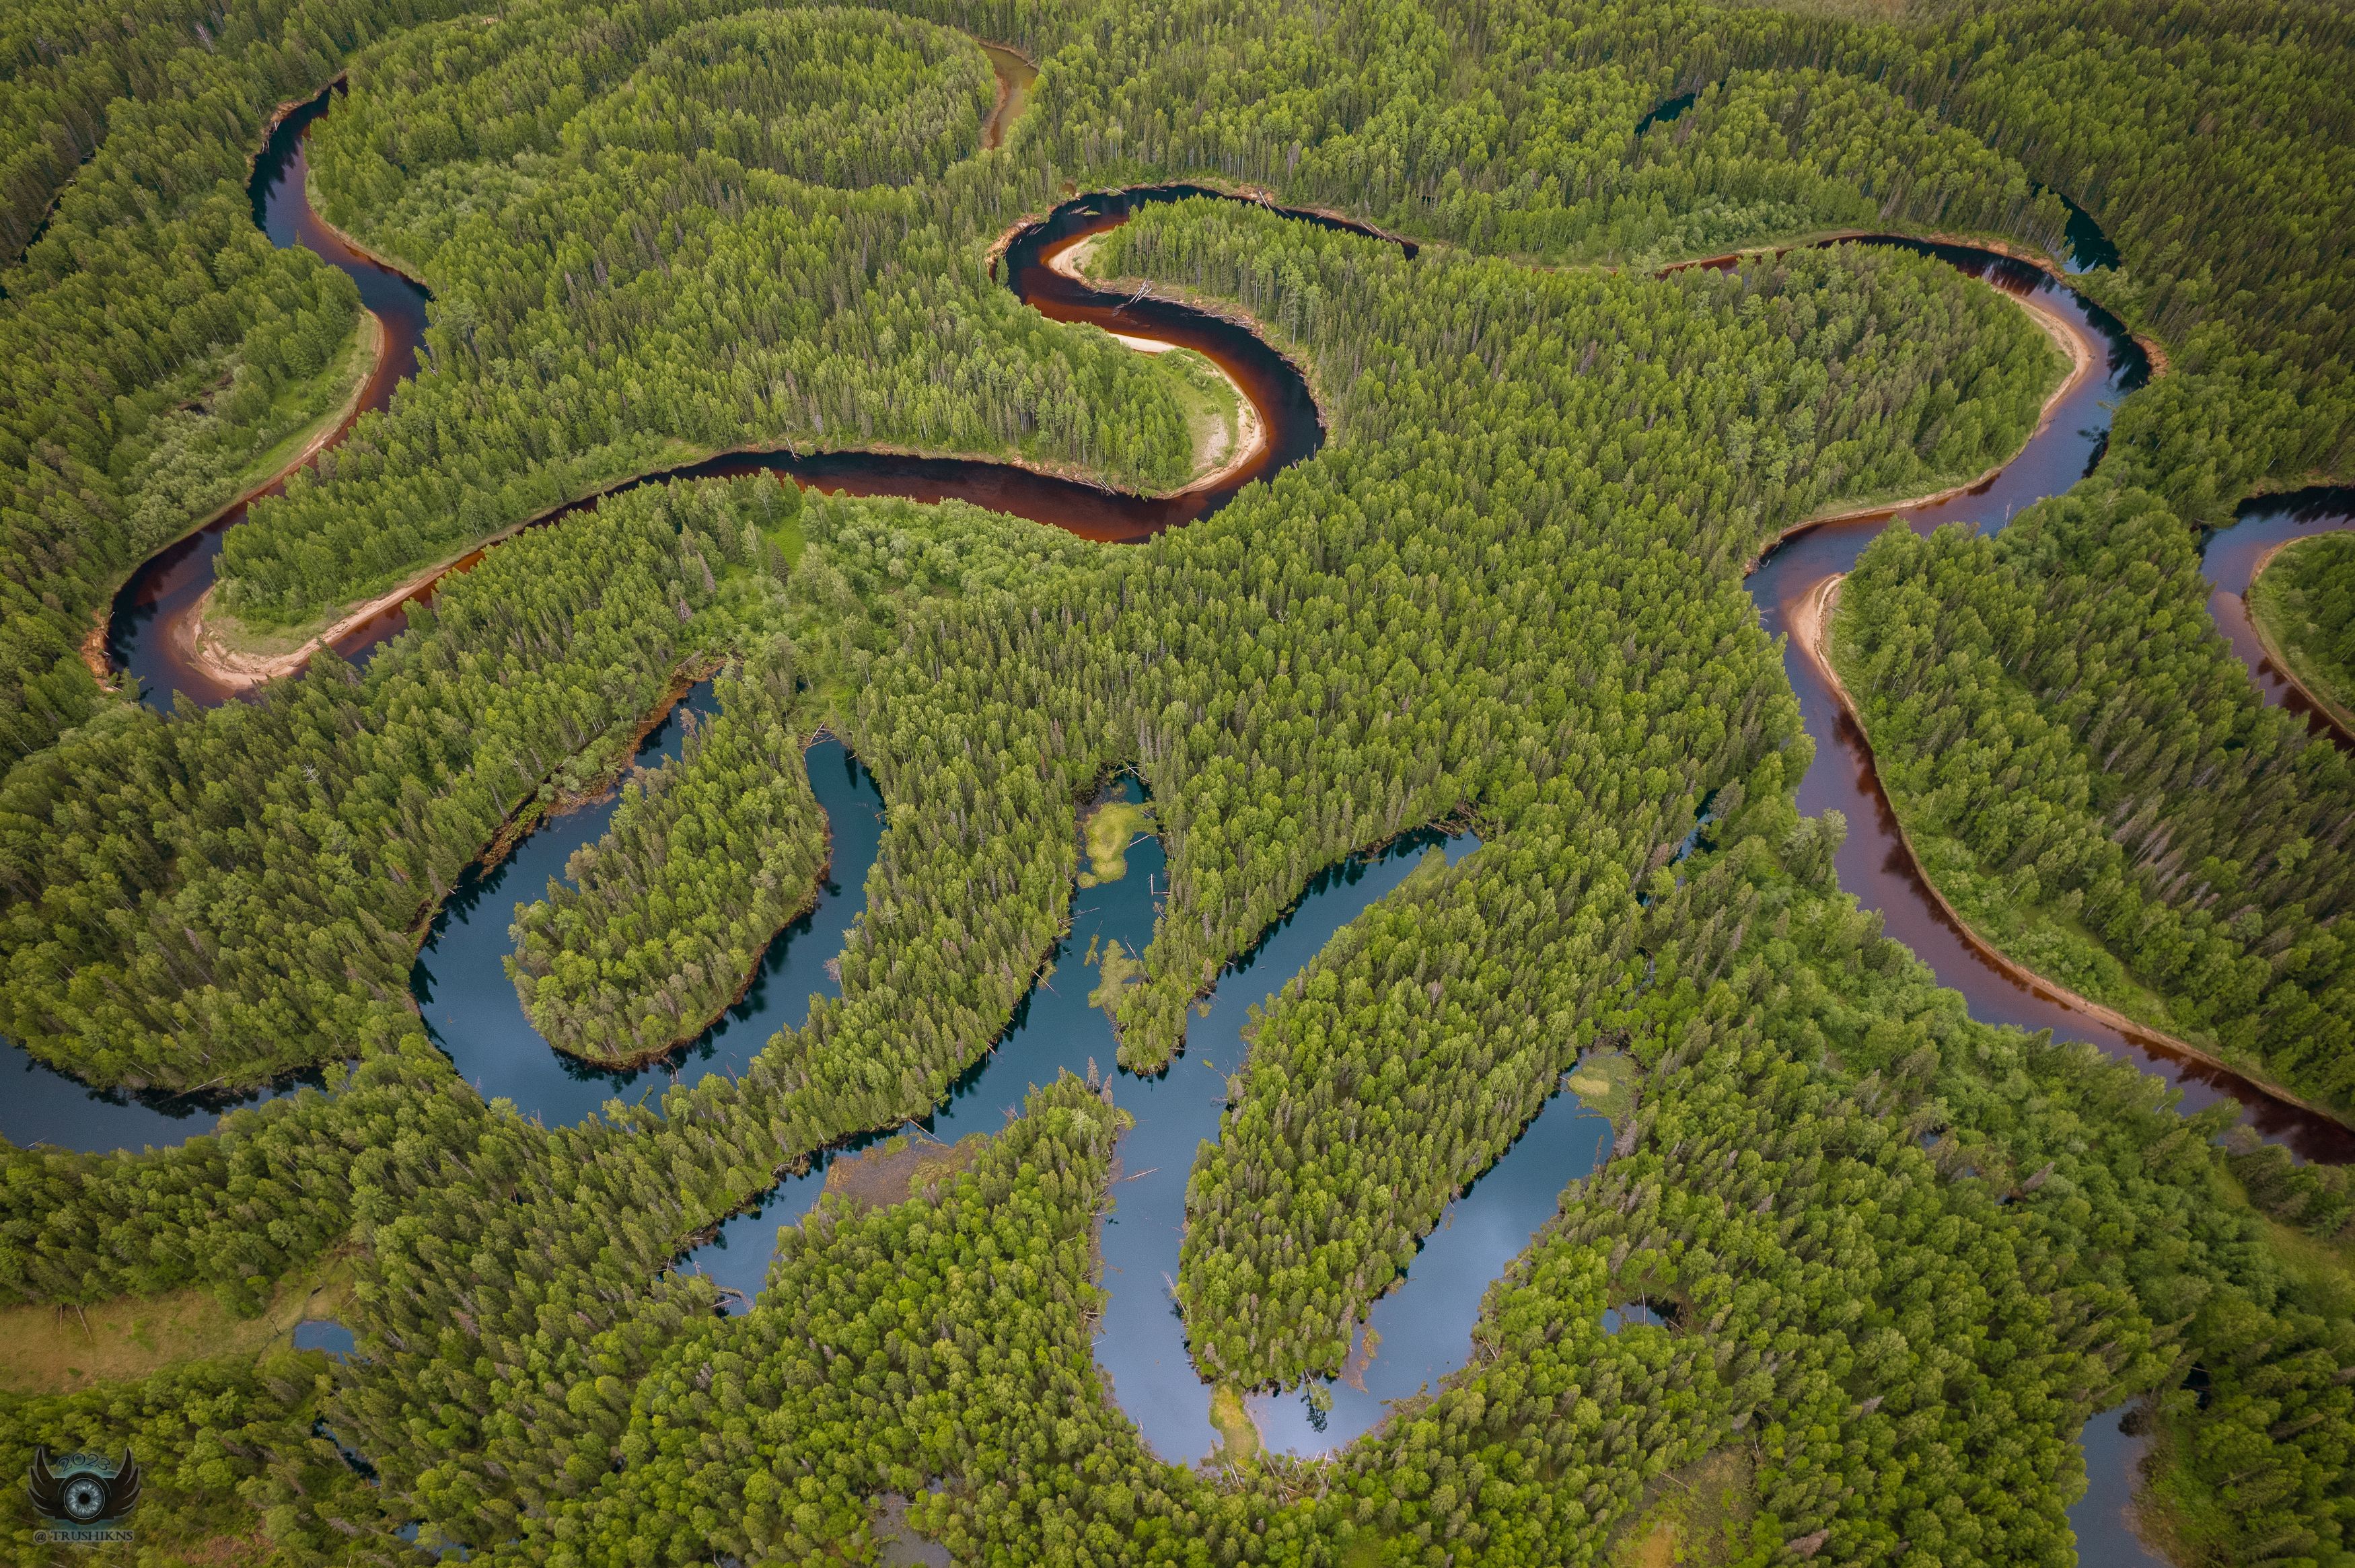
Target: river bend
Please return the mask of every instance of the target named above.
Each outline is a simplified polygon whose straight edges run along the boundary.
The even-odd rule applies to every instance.
[[[1032,1085],[1100,1067],[1132,1116],[1103,1244],[1110,1300],[1095,1346],[1116,1398],[1164,1458],[1203,1455],[1216,1439],[1171,1296],[1194,1151],[1219,1134],[1225,1075],[1242,1065],[1246,1012],[1432,853],[1454,862],[1477,846],[1468,836],[1425,835],[1330,869],[1221,979],[1185,1051],[1166,1074],[1145,1079],[1116,1071],[1109,1021],[1087,1001],[1083,951],[1113,940],[1138,952],[1151,940],[1166,865],[1157,838],[1133,846],[1126,877],[1077,895],[1070,933],[999,1042],[927,1119],[922,1134],[947,1140],[1000,1126]],[[746,1000],[682,1053],[631,1074],[605,1073],[551,1050],[530,1026],[501,965],[515,909],[605,829],[611,800],[540,824],[496,865],[470,877],[434,917],[411,986],[430,1033],[479,1091],[556,1124],[742,1063],[836,988],[831,970],[880,842],[883,803],[871,779],[837,741],[819,739],[807,760],[832,835],[833,856],[816,908],[776,938]],[[1162,299],[1111,295],[1054,269],[1055,258],[1146,204],[1220,192],[1170,185],[1076,198],[1011,237],[1002,268],[1016,294],[1048,316],[1200,350],[1243,387],[1269,436],[1261,452],[1211,483],[1167,497],[1128,496],[1007,463],[847,451],[729,453],[624,485],[767,471],[819,488],[930,502],[954,497],[1107,542],[1136,541],[1212,513],[1242,488],[1316,452],[1325,431],[1301,371],[1243,326]],[[1296,1455],[1329,1453],[1379,1424],[1391,1401],[1435,1385],[1465,1361],[1482,1293],[1603,1155],[1607,1122],[1558,1090],[1512,1149],[1452,1205],[1402,1282],[1372,1308],[1381,1351],[1319,1394],[1252,1395],[1251,1412],[1272,1447]],[[2084,1039],[2175,1081],[2193,1107],[2232,1094],[2261,1130],[2313,1158],[2348,1159],[2348,1130],[2130,1030],[2112,1029],[1988,959],[1945,914],[1903,846],[1863,739],[1796,637],[1785,656],[1817,756],[1798,791],[1803,811],[1846,810],[1852,829],[1838,862],[1841,881],[1984,1019]],[[2147,360],[2117,324],[2041,270],[1968,248],[1880,239],[1924,250],[2059,317],[2098,350],[2016,460],[1966,493],[1806,527],[1771,549],[1748,583],[1769,633],[1789,631],[1794,612],[1894,517],[1922,530],[1956,519],[1995,530],[2022,507],[2069,488],[2099,460],[2114,403],[2147,376]],[[355,278],[387,341],[358,411],[386,408],[417,364],[430,294],[362,254],[316,217],[307,200],[305,132],[330,107],[332,88],[276,123],[252,178],[257,220],[276,245],[304,244]],[[212,579],[222,535],[244,514],[244,503],[144,563],[114,600],[108,650],[159,706],[179,693],[207,706],[237,694],[190,655],[184,628]],[[95,1095],[24,1058],[37,1092],[12,1097],[4,1131],[12,1139],[100,1149],[163,1141],[197,1110]],[[871,1137],[824,1153],[682,1260],[747,1300],[762,1287],[778,1228],[809,1212],[834,1160]],[[2256,510],[2209,550],[2222,622],[2271,527]],[[345,630],[331,645],[358,658],[405,627],[398,604]],[[677,755],[684,722],[675,716],[651,736],[642,762]],[[1658,1329],[1630,1307],[1614,1331]],[[682,705],[709,712],[708,684]],[[2284,527],[2315,525],[2313,506]]]
[[[1245,486],[1315,453],[1325,439],[1322,422],[1302,371],[1243,325],[1149,294],[1131,298],[1094,288],[1054,267],[1056,259],[1146,205],[1221,192],[1172,185],[1075,197],[1008,237],[1000,268],[1015,294],[1050,318],[1198,349],[1232,377],[1253,404],[1266,437],[1258,453],[1203,486],[1164,497],[1131,495],[1001,462],[853,451],[729,453],[614,487],[765,471],[825,490],[933,502],[954,497],[1106,542],[1134,542],[1211,514]],[[1979,948],[1943,908],[1903,845],[1862,737],[1808,652],[1794,639],[1785,662],[1818,750],[1798,796],[1802,810],[1843,810],[1851,828],[1838,862],[1842,881],[1985,1020],[2082,1038],[2169,1077],[2194,1107],[2227,1096],[2242,1100],[2257,1129],[2310,1158],[2355,1159],[2355,1134],[2330,1119],[2286,1103],[2231,1071],[2185,1056],[2158,1036],[2093,1017],[2053,987],[2021,979]],[[2037,266],[1967,247],[1868,236],[1929,254],[2019,298],[2096,349],[2094,366],[2074,376],[2023,451],[1977,487],[1923,503],[1841,518],[1800,530],[1772,549],[1748,582],[1767,631],[1781,633],[1822,580],[1844,570],[1892,517],[1921,530],[1964,519],[1993,532],[2021,508],[2069,488],[2100,459],[2115,401],[2148,378],[2148,358],[2115,321]],[[364,255],[318,218],[308,201],[305,132],[331,104],[336,86],[287,114],[274,126],[251,179],[257,219],[276,245],[304,244],[354,277],[391,343],[361,401],[361,411],[388,407],[400,381],[413,372],[430,297],[421,286]],[[222,534],[243,515],[243,505],[143,565],[116,599],[108,646],[158,706],[179,692],[206,705],[235,694],[190,653],[187,623],[210,583]],[[346,629],[332,646],[356,659],[405,628],[406,611],[397,603]],[[2238,590],[2219,590],[2216,610],[2262,685],[2279,694],[2284,684],[2234,621]],[[1288,216],[1356,232],[1375,232],[1321,213]],[[1020,85],[993,51],[1010,106]],[[598,502],[591,495],[549,514],[548,522]],[[2233,548],[2211,548],[2211,565],[2233,559]],[[2245,524],[2232,538],[2256,538]]]

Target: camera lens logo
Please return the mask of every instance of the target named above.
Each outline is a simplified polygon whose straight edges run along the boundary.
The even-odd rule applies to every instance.
[[[59,1528],[37,1532],[36,1539],[55,1543],[91,1544],[130,1541],[131,1531],[112,1528],[132,1510],[139,1498],[143,1479],[138,1465],[127,1447],[120,1463],[112,1465],[102,1455],[78,1451],[53,1460],[44,1446],[36,1450],[26,1485],[35,1510]]]
[[[108,1487],[93,1477],[82,1474],[64,1483],[61,1495],[65,1515],[77,1523],[94,1523],[107,1513]]]

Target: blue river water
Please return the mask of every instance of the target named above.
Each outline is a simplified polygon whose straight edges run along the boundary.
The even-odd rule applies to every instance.
[[[1420,834],[1329,869],[1224,973],[1167,1071],[1147,1077],[1115,1069],[1116,1042],[1107,1015],[1087,1001],[1100,972],[1085,961],[1115,942],[1134,956],[1150,941],[1167,882],[1161,842],[1146,834],[1129,849],[1124,877],[1075,892],[1070,931],[997,1044],[914,1133],[947,1143],[1001,1128],[1032,1089],[1065,1073],[1111,1075],[1114,1101],[1135,1119],[1119,1145],[1112,1207],[1100,1236],[1107,1301],[1094,1351],[1115,1399],[1160,1457],[1181,1463],[1209,1454],[1220,1439],[1209,1419],[1210,1388],[1196,1372],[1172,1293],[1185,1221],[1186,1186],[1199,1151],[1220,1136],[1228,1075],[1243,1068],[1250,1011],[1311,960],[1344,927],[1405,880],[1428,854],[1455,863],[1478,846],[1472,835]],[[1555,1213],[1563,1186],[1593,1169],[1608,1140],[1609,1122],[1572,1096],[1557,1092],[1511,1150],[1452,1205],[1400,1285],[1375,1305],[1369,1325],[1379,1349],[1346,1380],[1282,1395],[1254,1395],[1246,1403],[1270,1447],[1303,1456],[1332,1452],[1380,1423],[1391,1401],[1425,1391],[1465,1362],[1486,1287]],[[680,1266],[712,1277],[740,1311],[763,1287],[779,1225],[798,1223],[818,1202],[831,1161],[874,1141],[870,1137],[827,1152],[687,1255]],[[1125,799],[1144,800],[1133,780]]]
[[[690,1085],[711,1072],[739,1072],[778,1031],[800,1027],[813,995],[839,993],[829,964],[856,916],[882,833],[882,800],[870,777],[837,739],[814,743],[805,755],[813,788],[831,823],[832,860],[815,908],[774,938],[746,996],[699,1038],[663,1061],[627,1072],[602,1071],[553,1050],[528,1022],[503,962],[514,947],[510,927],[521,906],[545,895],[550,878],[561,878],[573,852],[602,837],[618,805],[618,792],[541,823],[489,870],[469,873],[437,916],[412,971],[412,989],[430,1035],[486,1098],[505,1097],[548,1125],[570,1125],[595,1114],[607,1100],[656,1096],[675,1082]],[[89,1153],[171,1146],[215,1129],[226,1112],[342,1080],[342,1065],[314,1070],[239,1097],[136,1095],[99,1091],[38,1062],[14,1041],[0,1040],[1,1133],[20,1147],[40,1142]],[[717,713],[710,683],[697,683],[642,744],[634,763],[649,769],[679,758],[690,724]]]
[[[811,786],[829,821],[833,855],[815,908],[774,938],[746,996],[696,1041],[653,1065],[619,1072],[602,1069],[554,1050],[529,1022],[504,963],[515,946],[510,928],[522,907],[546,895],[550,879],[560,879],[573,852],[602,837],[619,803],[617,795],[542,823],[496,866],[462,883],[437,917],[412,973],[412,989],[431,1037],[486,1099],[505,1098],[547,1125],[572,1125],[596,1114],[607,1100],[655,1102],[672,1084],[691,1085],[713,1072],[741,1072],[778,1031],[801,1027],[813,996],[838,994],[838,982],[828,969],[862,904],[864,884],[880,842],[883,801],[871,779],[839,741],[826,736],[807,748]],[[649,742],[639,761],[656,765],[677,756],[684,727],[675,715]],[[693,691],[680,707],[704,715],[712,711],[708,683]]]
[[[2068,1510],[2068,1520],[2076,1540],[2081,1568],[2169,1568],[2165,1560],[2147,1547],[2129,1524],[2128,1512],[2137,1483],[2137,1467],[2149,1439],[2124,1428],[2135,1407],[2129,1404],[2098,1414],[2088,1420],[2081,1438],[2089,1485],[2083,1496]]]

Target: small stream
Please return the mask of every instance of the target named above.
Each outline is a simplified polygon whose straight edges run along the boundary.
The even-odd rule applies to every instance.
[[[2260,564],[2278,548],[2298,539],[2355,528],[2355,488],[2318,488],[2280,495],[2257,497],[2241,505],[2232,524],[2211,532],[2202,543],[2200,565],[2211,587],[2210,609],[2219,628],[2252,674],[2253,681],[2268,703],[2306,717],[2310,732],[2327,736],[2343,750],[2355,751],[2355,734],[2307,699],[2272,661],[2255,630],[2245,597]]]
[[[1108,941],[1139,952],[1150,941],[1167,875],[1161,843],[1148,835],[1131,849],[1126,877],[1076,895],[1070,932],[999,1042],[922,1126],[943,1143],[1001,1127],[1032,1086],[1095,1066],[1137,1124],[1124,1138],[1102,1245],[1109,1299],[1094,1346],[1113,1393],[1158,1455],[1178,1462],[1208,1454],[1218,1440],[1173,1298],[1188,1173],[1201,1144],[1219,1136],[1227,1075],[1243,1066],[1248,1011],[1433,852],[1454,863],[1477,847],[1471,836],[1421,835],[1330,869],[1224,974],[1176,1062],[1151,1078],[1118,1072],[1108,1018],[1086,1001],[1096,977],[1082,959]],[[580,1122],[612,1099],[639,1099],[746,1065],[778,1031],[802,1025],[812,996],[839,994],[831,972],[879,846],[883,802],[871,779],[837,740],[809,748],[810,779],[831,825],[833,857],[817,906],[773,941],[750,993],[701,1038],[667,1061],[629,1073],[601,1072],[552,1050],[530,1026],[504,968],[514,915],[610,823],[612,798],[542,823],[494,867],[470,875],[435,917],[411,980],[428,1030],[470,1083],[551,1126]],[[1101,540],[1135,541],[1213,512],[1242,487],[1317,450],[1325,431],[1300,370],[1243,327],[1151,296],[1125,300],[1053,272],[1052,258],[1146,204],[1217,193],[1176,185],[1075,198],[1013,238],[1003,273],[1017,294],[1049,316],[1199,348],[1242,385],[1270,433],[1263,457],[1215,486],[1167,497],[1129,496],[996,462],[857,452],[731,454],[618,487],[758,471],[824,489],[932,501],[954,496]],[[1511,1150],[1451,1204],[1401,1284],[1377,1304],[1344,1380],[1248,1401],[1269,1446],[1296,1456],[1331,1453],[1380,1424],[1392,1401],[1432,1389],[1464,1362],[1486,1289],[1605,1152],[1608,1121],[1558,1088]],[[1985,1020],[2080,1037],[2175,1081],[2193,1107],[2232,1094],[2261,1131],[2313,1158],[2349,1159],[2355,1142],[2345,1128],[2273,1100],[2230,1073],[2171,1057],[2157,1042],[2105,1027],[1986,961],[1943,916],[1902,848],[1868,749],[1801,649],[1785,656],[1817,755],[1798,793],[1803,811],[1843,809],[1851,823],[1839,879]],[[1965,248],[1902,242],[2062,314],[2107,351],[2016,461],[1966,496],[1810,529],[1769,554],[1748,585],[1771,635],[1816,583],[1848,567],[1891,517],[1922,530],[1963,518],[1993,532],[2023,506],[2069,488],[2100,459],[2115,402],[2147,378],[2144,356],[2114,321],[2039,270]],[[331,89],[275,126],[252,176],[257,221],[277,246],[303,244],[355,278],[389,340],[359,408],[381,410],[416,368],[430,297],[422,287],[358,255],[320,222],[307,202],[304,132],[332,103]],[[181,693],[208,706],[232,695],[191,665],[174,633],[211,583],[222,534],[245,515],[243,504],[144,564],[115,600],[108,648],[158,707]],[[11,1141],[104,1150],[176,1141],[212,1127],[222,1104],[98,1095],[0,1042],[23,1075],[0,1106],[0,1129]],[[831,1161],[870,1138],[828,1151],[681,1261],[749,1300],[762,1287],[778,1230],[815,1206]],[[2220,621],[2275,701],[2283,694],[2231,620],[2250,565],[2276,538],[2350,521],[2340,493],[2251,507],[2209,545]],[[2093,1564],[2150,1563],[2120,1520],[2134,1452],[2111,1412],[2086,1427],[2091,1491],[2070,1515]],[[357,657],[406,626],[396,607],[336,643]],[[674,714],[639,753],[646,765],[677,755],[685,727]],[[1641,1303],[1605,1314],[1614,1333],[1660,1323]],[[709,714],[708,684],[681,706]]]
[[[97,1089],[34,1058],[19,1043],[0,1035],[0,1135],[17,1147],[46,1144],[67,1150],[99,1153],[170,1147],[215,1130],[225,1113],[292,1095],[305,1086],[325,1087],[343,1079],[341,1068],[308,1070],[240,1094],[167,1094]]]

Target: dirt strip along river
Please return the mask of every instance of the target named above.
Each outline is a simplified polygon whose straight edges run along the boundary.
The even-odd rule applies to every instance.
[[[2355,734],[2317,705],[2275,664],[2256,631],[2245,597],[2261,564],[2278,549],[2296,541],[2323,534],[2355,529],[2355,489],[2326,487],[2254,498],[2240,506],[2233,524],[2212,532],[2203,543],[2200,564],[2211,588],[2210,607],[2213,618],[2268,702],[2305,716],[2312,732],[2328,736],[2343,750],[2355,751]]]
[[[1103,1247],[1109,1299],[1095,1347],[1116,1399],[1161,1456],[1183,1461],[1209,1452],[1217,1438],[1173,1297],[1188,1175],[1200,1145],[1218,1137],[1229,1075],[1243,1067],[1249,1009],[1307,963],[1330,938],[1434,854],[1453,863],[1477,849],[1471,836],[1424,832],[1331,868],[1225,973],[1169,1070],[1147,1078],[1119,1072],[1109,1020],[1089,1002],[1088,955],[1114,941],[1134,953],[1149,944],[1167,882],[1163,847],[1148,833],[1129,850],[1124,877],[1076,893],[1070,932],[1000,1039],[913,1134],[946,1141],[1000,1128],[1029,1087],[1065,1071],[1098,1073],[1137,1125],[1123,1138]],[[553,1051],[529,1024],[503,967],[515,912],[607,827],[612,798],[542,822],[496,865],[471,876],[436,916],[411,980],[426,1027],[470,1083],[553,1125],[745,1063],[778,1032],[800,1026],[813,996],[835,991],[834,967],[879,846],[883,803],[872,780],[837,741],[821,737],[807,752],[811,781],[828,819],[833,854],[816,908],[773,942],[751,992],[701,1039],[666,1060],[628,1074],[602,1073]],[[630,483],[764,471],[825,489],[933,501],[954,496],[1104,541],[1136,541],[1213,512],[1241,488],[1316,451],[1325,432],[1301,372],[1243,327],[1161,299],[1112,295],[1052,270],[1054,257],[1146,204],[1210,192],[1176,185],[1075,199],[1015,236],[1001,263],[1016,293],[1050,317],[1200,349],[1245,388],[1269,433],[1265,452],[1214,485],[1164,498],[1127,496],[997,462],[858,453],[735,453]],[[1453,1202],[1401,1284],[1374,1306],[1347,1379],[1248,1401],[1268,1446],[1295,1455],[1329,1453],[1380,1424],[1393,1401],[1435,1386],[1465,1361],[1482,1294],[1604,1155],[1609,1123],[1559,1086],[1511,1150]],[[2083,1038],[2175,1080],[2194,1106],[2230,1093],[2245,1100],[2259,1129],[2310,1157],[2347,1159],[2347,1129],[2096,1021],[1985,960],[1943,916],[1903,849],[1865,747],[1806,653],[1794,645],[1785,662],[1818,751],[1799,794],[1803,810],[1844,810],[1852,827],[1838,863],[1841,880],[1984,1019]],[[1767,630],[1776,633],[1817,584],[1847,567],[1892,515],[1920,528],[1965,518],[1993,530],[2023,506],[2070,487],[2098,459],[2113,403],[2146,376],[2142,355],[2116,325],[2041,270],[1980,251],[1902,241],[2046,307],[2107,350],[2106,363],[2077,381],[2023,452],[1991,481],[1954,500],[1813,527],[1772,551],[1749,581]],[[393,341],[362,406],[380,409],[413,364],[428,295],[354,252],[315,220],[304,192],[304,132],[331,102],[325,93],[276,127],[254,177],[258,213],[275,243],[304,243],[355,276]],[[206,705],[231,695],[186,662],[171,630],[209,584],[220,534],[242,511],[143,566],[119,600],[109,646],[159,705],[177,691]],[[109,1150],[183,1138],[218,1106],[166,1107],[93,1094],[6,1047],[39,1088],[6,1102],[9,1139]],[[834,1162],[888,1131],[827,1150],[680,1260],[729,1289],[739,1308],[762,1287],[779,1227],[809,1213]],[[641,762],[674,757],[711,696],[703,685],[650,738]],[[403,629],[397,607],[335,644],[356,658]],[[1605,1315],[1612,1332],[1669,1331],[1633,1304]]]
[[[1863,734],[1849,716],[1816,657],[1793,635],[1785,646],[1785,664],[1817,750],[1797,794],[1800,810],[1810,816],[1836,808],[1847,816],[1849,832],[1837,859],[1840,885],[1886,920],[1885,929],[1929,965],[1941,983],[1964,994],[1974,1018],[2084,1041],[2176,1084],[2189,1110],[2232,1097],[2256,1131],[2304,1158],[2343,1163],[2355,1158],[2355,1132],[2329,1118],[2286,1102],[2228,1069],[2183,1055],[2160,1038],[2092,1017],[2047,987],[2021,979],[1981,951],[1940,906],[1902,840]],[[1944,523],[1968,523],[1991,535],[2028,505],[2067,490],[2099,461],[2115,403],[2148,377],[2145,354],[2114,319],[2038,268],[1980,251],[1907,242],[2058,316],[2095,347],[2093,372],[2076,379],[2019,454],[1991,479],[1964,493],[1930,503],[1831,521],[1796,533],[1769,551],[1746,585],[1769,634],[1791,633],[1794,615],[1827,578],[1849,571],[1868,544],[1896,519],[1923,534]]]
[[[1326,436],[1315,400],[1300,370],[1247,327],[1171,301],[1102,291],[1052,269],[1056,256],[1123,222],[1140,207],[1221,193],[1174,185],[1082,196],[1013,235],[997,267],[1017,296],[1050,318],[1198,350],[1229,376],[1253,405],[1266,439],[1256,454],[1200,486],[1165,496],[1133,495],[999,461],[858,451],[741,450],[642,476],[568,503],[537,521],[548,524],[642,485],[767,472],[824,491],[934,502],[955,498],[1102,542],[1137,542],[1215,512],[1244,487],[1314,453]],[[424,288],[362,255],[316,217],[307,189],[306,133],[340,89],[331,89],[285,117],[271,135],[252,178],[257,217],[275,245],[303,244],[357,281],[365,302],[386,322],[391,344],[354,416],[389,408],[396,385],[414,372],[431,297]],[[207,707],[241,694],[207,670],[193,653],[188,628],[214,577],[224,533],[246,515],[242,502],[221,518],[143,563],[113,599],[107,645],[113,666],[139,678],[143,699],[168,713],[176,692]],[[396,603],[336,637],[331,646],[355,662],[407,628],[406,607]],[[1295,218],[1351,232],[1371,232],[1323,214],[1278,209]],[[485,553],[478,548],[452,565],[468,570]],[[427,580],[410,599],[430,600],[433,582]]]
[[[1148,204],[1217,193],[1175,185],[1076,197],[1011,237],[1000,266],[1015,293],[1048,316],[1199,349],[1231,375],[1254,404],[1268,438],[1256,459],[1209,486],[1162,498],[1133,496],[999,462],[854,452],[734,452],[615,487],[766,471],[826,490],[937,501],[953,496],[1103,541],[1136,541],[1212,513],[1241,489],[1316,452],[1325,435],[1302,372],[1243,325],[1149,294],[1132,297],[1093,288],[1053,269],[1053,259]],[[1843,810],[1851,828],[1838,863],[1846,885],[1986,1021],[2054,1030],[2147,1066],[2181,1086],[2193,1108],[2228,1095],[2243,1102],[2256,1130],[2306,1158],[2355,1159],[2355,1134],[2333,1120],[2280,1101],[2230,1071],[2184,1057],[2158,1037],[2093,1019],[2049,989],[2018,979],[1978,950],[1940,907],[1902,842],[1864,743],[1806,650],[1792,645],[1785,661],[1818,751],[1799,795],[1802,810]],[[1877,238],[1935,257],[2059,316],[2104,355],[2093,374],[2078,377],[2024,450],[1992,479],[1966,493],[1925,504],[1832,522],[1799,533],[1771,552],[1748,583],[1769,633],[1787,630],[1789,614],[1826,577],[1848,570],[1867,542],[1894,517],[1923,531],[1944,521],[1968,521],[1993,532],[2021,508],[2071,487],[2100,458],[2115,403],[2148,377],[2144,353],[2114,320],[2039,268],[1967,247]],[[253,176],[257,215],[276,244],[304,243],[353,275],[396,338],[362,405],[383,408],[398,377],[412,370],[428,297],[422,288],[362,257],[319,220],[308,203],[305,133],[340,89],[331,89],[285,117],[272,133]],[[190,662],[177,627],[209,584],[220,533],[242,510],[143,566],[118,599],[111,646],[160,706],[177,690],[207,705],[230,694]],[[406,627],[398,605],[336,641],[338,651],[357,658]],[[2219,591],[2220,612],[2232,634],[2238,593]],[[1301,220],[1370,233],[1329,215],[1293,212]],[[2249,635],[2250,666],[2263,686],[2271,673]],[[2263,530],[2245,523],[2219,539],[2255,539]],[[588,496],[549,515],[552,521],[600,500]],[[2234,547],[2211,547],[2211,562],[2234,559]]]
[[[397,388],[418,369],[431,296],[421,285],[361,254],[318,217],[308,198],[307,134],[340,88],[332,88],[282,117],[271,131],[249,184],[256,222],[277,249],[303,246],[355,281],[365,309],[374,313],[385,331],[383,349],[351,415],[325,445],[340,444],[361,416],[389,408]],[[208,707],[236,694],[194,662],[183,637],[199,601],[214,584],[217,563],[227,530],[244,521],[250,500],[283,490],[282,477],[240,501],[214,521],[162,550],[137,568],[112,602],[106,643],[112,665],[139,678],[143,698],[167,713],[176,691]],[[395,609],[353,638],[354,647],[385,639],[406,625],[405,614]]]

